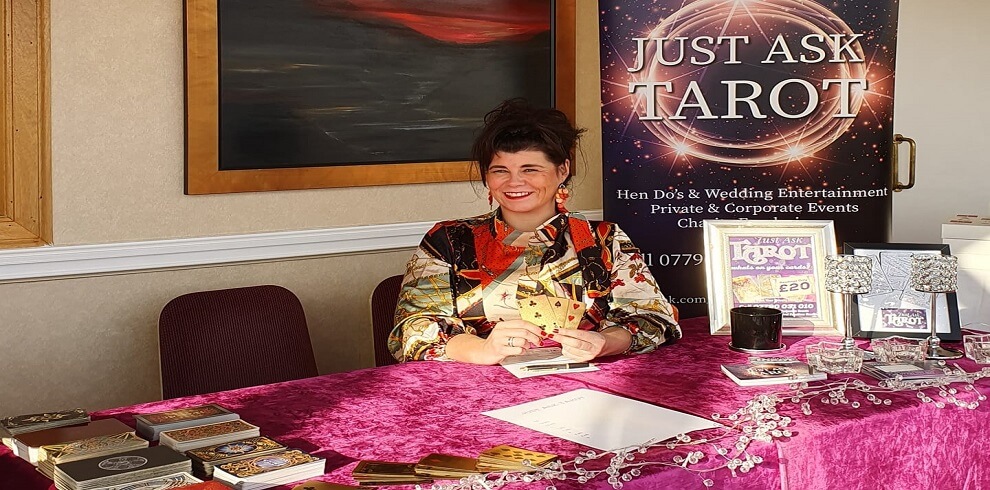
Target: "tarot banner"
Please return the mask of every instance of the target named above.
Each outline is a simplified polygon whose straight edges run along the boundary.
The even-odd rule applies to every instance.
[[[800,219],[833,220],[840,246],[843,241],[887,242],[891,205],[890,186],[897,0],[600,0],[604,209],[605,219],[617,222],[637,243],[665,293],[686,317],[707,314],[702,225],[705,219]]]

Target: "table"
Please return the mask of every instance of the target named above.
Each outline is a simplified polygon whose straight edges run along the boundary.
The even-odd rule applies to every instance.
[[[486,417],[479,413],[588,387],[706,417],[732,413],[758,394],[786,390],[788,386],[738,387],[719,372],[719,363],[745,362],[747,356],[727,350],[728,337],[708,335],[707,318],[683,319],[684,339],[650,354],[609,359],[599,363],[601,371],[518,379],[500,367],[433,362],[417,362],[329,375],[295,381],[124,407],[93,413],[93,419],[115,417],[133,426],[133,415],[206,403],[219,403],[261,428],[261,434],[327,459],[325,481],[354,484],[349,474],[359,459],[414,461],[431,452],[471,456],[497,444],[509,444],[557,454],[568,460],[589,448]],[[811,401],[812,415],[803,415],[798,404],[781,403],[779,413],[793,418],[792,437],[752,443],[747,450],[764,461],[747,473],[734,476],[726,468],[702,477],[679,468],[654,466],[643,468],[642,475],[624,484],[623,489],[674,488],[704,488],[701,478],[710,478],[717,489],[909,488],[990,489],[990,458],[984,449],[990,437],[990,401],[982,402],[974,411],[951,406],[941,409],[920,400],[913,391],[889,394],[890,405],[874,405],[857,393],[848,394],[850,404],[823,404],[817,397]],[[0,451],[0,489],[29,490],[55,488],[43,476],[4,447]],[[802,356],[805,345],[821,340],[814,337],[786,337],[787,351],[779,355]],[[558,488],[612,488],[602,477],[581,485],[574,481],[555,481]],[[661,446],[640,457],[668,460],[685,450],[671,451]],[[719,457],[709,445],[700,447],[708,456],[704,463],[714,463]],[[976,389],[990,393],[990,377],[976,381]],[[980,367],[966,359],[957,363],[967,371],[978,371]],[[513,485],[507,488],[546,488],[546,483]],[[862,402],[861,408],[851,408],[851,401]],[[873,383],[872,377],[850,376]]]

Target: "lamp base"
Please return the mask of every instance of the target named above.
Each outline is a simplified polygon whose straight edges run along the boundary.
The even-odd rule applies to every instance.
[[[963,357],[963,353],[960,351],[955,349],[938,346],[929,347],[926,353],[926,359],[943,360],[957,359]]]

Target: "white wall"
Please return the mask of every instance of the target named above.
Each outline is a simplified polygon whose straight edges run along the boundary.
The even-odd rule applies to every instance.
[[[990,102],[985,95],[990,74],[990,60],[984,50],[990,43],[990,28],[985,24],[990,18],[990,2],[983,0],[901,0],[895,88],[894,131],[918,141],[917,182],[914,188],[893,194],[893,242],[941,243],[941,224],[955,214],[990,214],[990,156],[984,148],[990,129]],[[902,182],[907,182],[907,144],[901,146],[904,157],[901,166]]]

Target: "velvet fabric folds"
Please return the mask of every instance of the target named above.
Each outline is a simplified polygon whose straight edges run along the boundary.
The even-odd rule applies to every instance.
[[[96,412],[94,418],[116,417],[133,426],[135,414],[216,402],[261,428],[261,433],[288,445],[327,459],[325,481],[354,484],[349,474],[358,460],[373,459],[411,462],[433,452],[475,457],[483,450],[502,443],[558,454],[566,461],[589,448],[481,415],[483,411],[539,399],[579,388],[589,388],[633,398],[704,417],[733,413],[755,395],[783,389],[787,386],[739,387],[719,372],[719,364],[744,362],[747,356],[728,351],[728,337],[710,336],[705,318],[682,320],[684,336],[680,341],[649,354],[602,360],[597,372],[517,379],[500,367],[421,361]],[[779,412],[792,418],[793,437],[769,443],[752,443],[749,451],[765,460],[746,474],[721,470],[709,475],[718,489],[944,489],[973,490],[990,488],[990,458],[984,448],[990,437],[990,402],[984,402],[974,411],[952,406],[942,409],[921,402],[912,391],[883,396],[892,400],[890,406],[870,404],[853,392],[846,396],[863,404],[856,410],[847,405],[823,405],[818,398],[811,401],[812,415],[802,415],[798,406],[785,402]],[[623,489],[704,489],[700,477],[678,468],[646,466],[641,476],[625,484]],[[0,451],[0,489],[49,489],[51,482],[4,447]],[[804,346],[821,338],[784,337],[789,349],[782,356],[802,356]],[[574,481],[555,481],[558,489],[611,488],[603,477],[581,485]],[[636,459],[667,460],[685,452],[654,449]],[[703,465],[714,465],[719,458],[710,445],[697,448],[708,455]],[[990,378],[978,381],[978,389],[990,393]],[[980,368],[966,359],[958,364],[969,372]],[[544,489],[543,482],[509,488]],[[851,375],[874,385],[872,378]]]

